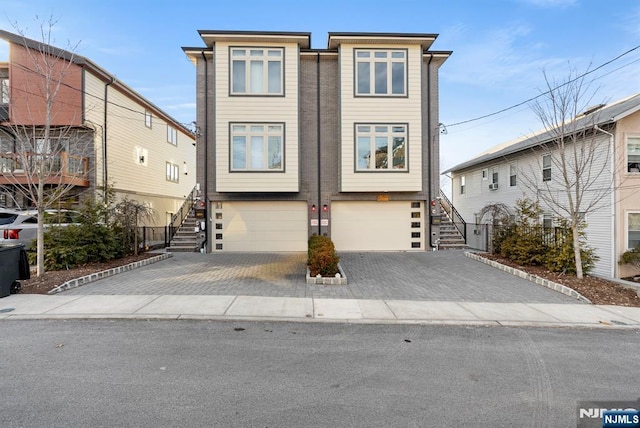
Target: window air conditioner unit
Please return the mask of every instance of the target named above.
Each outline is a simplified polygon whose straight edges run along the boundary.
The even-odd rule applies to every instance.
[[[493,183],[489,184],[489,190],[497,190],[498,188],[498,183]]]

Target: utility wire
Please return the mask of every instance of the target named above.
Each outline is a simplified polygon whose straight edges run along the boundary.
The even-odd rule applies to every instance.
[[[499,114],[527,104],[541,97],[549,94],[556,90],[561,88],[584,77],[614,62],[634,51],[640,49],[640,45],[639,45],[632,48],[610,60],[570,80],[538,95],[521,102],[500,110],[474,118],[450,124],[444,125],[448,128],[476,121],[497,115]]]

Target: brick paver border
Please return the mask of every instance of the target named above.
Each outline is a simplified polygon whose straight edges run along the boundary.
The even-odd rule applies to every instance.
[[[109,269],[88,275],[68,281],[49,291],[48,294],[55,294],[60,292],[78,287],[82,285],[115,275],[124,272],[155,263],[172,257],[172,253],[163,253],[156,256],[121,266]]]
[[[592,304],[592,302],[583,295],[572,289],[563,285],[540,277],[509,266],[504,265],[495,261],[482,257],[475,253],[466,251],[464,255],[472,259],[489,265],[493,267],[519,277],[551,289],[587,303]]]

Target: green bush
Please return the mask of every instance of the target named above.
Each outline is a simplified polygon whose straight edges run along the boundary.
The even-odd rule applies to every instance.
[[[333,243],[329,237],[314,235],[308,240],[308,265],[311,276],[315,276],[319,274],[322,276],[335,276],[339,271],[338,267],[339,259]]]
[[[568,222],[563,219],[559,219],[559,228],[557,228],[560,232],[555,238],[555,245],[548,245],[548,250],[545,255],[545,267],[551,271],[566,274],[576,275],[576,267],[573,240],[573,234]],[[586,274],[594,267],[597,257],[594,250],[585,245],[581,249],[581,257],[583,273]],[[584,229],[586,225],[582,224],[578,226],[580,237],[584,239]]]
[[[640,244],[634,248],[623,253],[620,260],[620,264],[628,264],[634,267],[635,269],[640,271]]]

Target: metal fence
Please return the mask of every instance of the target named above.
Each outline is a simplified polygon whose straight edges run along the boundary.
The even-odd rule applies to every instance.
[[[466,230],[466,243],[469,248],[490,253],[494,247],[493,243],[494,239],[498,234],[502,236],[507,235],[514,231],[513,226],[486,224],[465,224]],[[535,235],[543,245],[550,247],[554,247],[563,243],[568,236],[569,231],[561,227],[544,228],[542,227],[533,227],[523,230],[521,225],[520,229],[523,233]]]
[[[150,227],[144,226],[138,228],[137,232],[138,236],[138,242],[141,249],[146,249],[150,250],[168,247],[171,238],[170,231],[170,226],[158,227]]]

